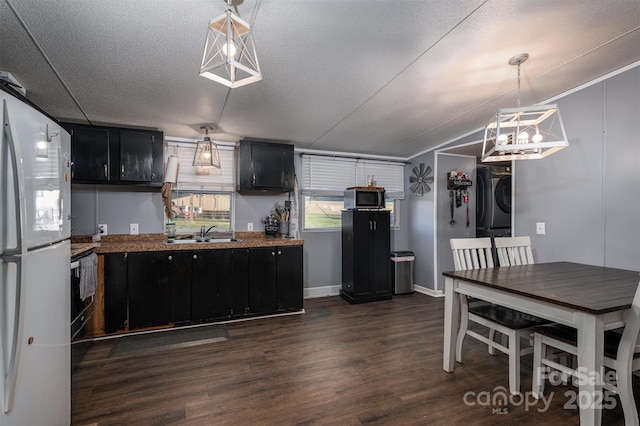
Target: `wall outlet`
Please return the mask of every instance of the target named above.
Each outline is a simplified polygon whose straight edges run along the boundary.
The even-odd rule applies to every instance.
[[[253,225],[255,225],[251,222],[247,223],[247,231],[253,231],[254,229]]]
[[[537,222],[536,225],[536,234],[539,235],[545,235],[546,230],[545,229],[545,223],[543,222]]]
[[[138,235],[139,233],[139,225],[136,223],[131,223],[130,226],[130,235]]]
[[[107,224],[98,224],[98,234],[104,236],[108,235],[107,226]]]

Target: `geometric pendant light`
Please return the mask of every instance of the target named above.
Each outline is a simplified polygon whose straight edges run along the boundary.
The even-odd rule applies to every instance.
[[[528,59],[529,54],[523,53],[510,58],[509,64],[517,66],[518,108],[501,108],[486,126],[485,131],[481,161],[487,162],[538,159],[543,158],[568,146],[568,142],[563,122],[557,105],[553,104],[524,107],[520,107],[520,65]]]
[[[205,133],[204,141],[198,141],[197,144],[193,162],[193,166],[200,167],[212,167],[220,169],[220,161],[218,149],[216,144],[212,142],[208,134],[211,127],[207,126],[202,126],[201,128]]]
[[[231,0],[228,0],[228,8],[223,14],[211,20],[209,24],[206,39],[199,75],[218,82],[231,88],[240,87],[261,80],[262,76],[255,50],[252,34],[248,23],[232,12],[231,7]]]

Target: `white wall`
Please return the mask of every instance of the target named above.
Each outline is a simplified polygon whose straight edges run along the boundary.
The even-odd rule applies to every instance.
[[[515,235],[531,235],[537,262],[563,260],[636,270],[640,270],[640,159],[640,66],[557,100],[571,146],[543,160],[517,162],[514,166],[515,194]],[[535,222],[546,222],[546,236],[535,235]]]

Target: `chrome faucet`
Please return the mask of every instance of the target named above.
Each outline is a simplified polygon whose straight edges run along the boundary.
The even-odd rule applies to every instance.
[[[206,236],[211,230],[212,229],[216,227],[216,225],[211,225],[205,232],[205,226],[202,226],[200,232],[200,236],[201,238],[205,238]]]

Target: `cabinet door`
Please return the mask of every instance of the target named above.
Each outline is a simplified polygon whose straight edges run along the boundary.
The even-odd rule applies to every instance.
[[[129,306],[129,323],[130,329],[171,324],[172,320],[172,297],[171,268],[172,252],[152,252],[148,253],[129,253],[128,260]]]
[[[192,260],[197,254],[190,252],[185,252],[175,251],[170,254],[172,293],[172,322],[175,324],[187,323],[191,321],[192,317]]]
[[[229,285],[230,309],[231,317],[241,317],[249,312],[249,249],[232,249],[231,278]]]
[[[123,253],[103,254],[104,264],[104,333],[110,333],[125,329],[127,321],[127,295],[128,289],[127,282],[127,255]]]
[[[230,314],[229,287],[232,275],[232,250],[210,250],[201,251],[194,255],[192,266],[192,321],[204,321],[223,318],[228,318]]]
[[[256,248],[249,251],[249,307],[250,313],[255,314],[271,313],[276,311],[277,306],[276,293],[276,248]]]
[[[371,296],[370,279],[371,249],[371,235],[373,227],[372,219],[368,211],[353,211],[353,236],[354,246],[353,263],[354,285],[354,299],[365,298]]]
[[[276,267],[277,291],[277,307],[279,311],[295,310],[299,310],[303,308],[303,251],[301,246],[293,246],[291,247],[278,247],[276,259],[277,263]]]
[[[390,258],[390,214],[387,210],[378,212],[371,212],[370,218],[372,225],[372,229],[370,237],[370,271],[369,275],[372,294],[376,297],[392,295],[389,270]]]
[[[130,182],[150,182],[155,181],[156,177],[154,173],[154,162],[153,147],[155,138],[153,133],[140,131],[126,130],[120,130],[120,180]]]
[[[253,143],[251,149],[251,157],[253,174],[252,181],[252,188],[257,189],[282,188],[284,179],[283,170],[284,159],[282,147],[278,144],[271,144]]]
[[[78,126],[71,129],[72,137],[71,141],[72,151],[72,182],[92,181],[105,182],[109,180],[109,172],[110,158],[109,154],[110,132],[108,128]]]

